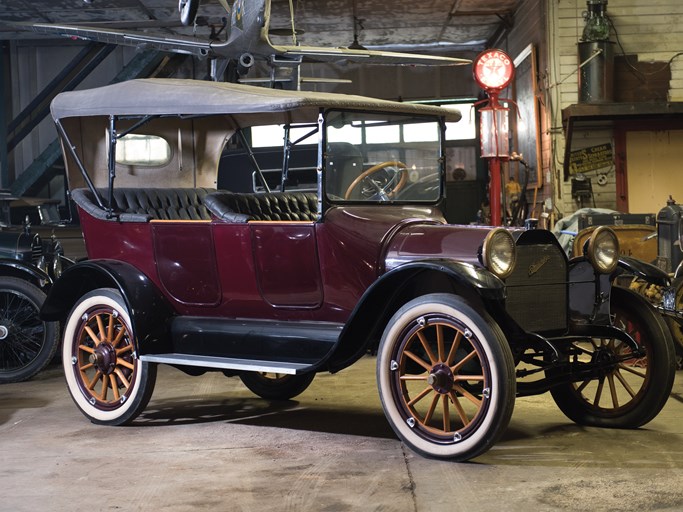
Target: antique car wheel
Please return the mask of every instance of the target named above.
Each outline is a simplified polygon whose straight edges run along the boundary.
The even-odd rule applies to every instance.
[[[458,297],[450,294],[430,294],[412,300],[396,312],[385,329],[379,349],[377,363],[377,378],[380,397],[387,419],[398,436],[415,451],[426,456],[463,461],[477,456],[489,449],[506,429],[513,411],[516,389],[513,357],[505,337],[495,322],[484,312],[478,312]]]
[[[38,287],[24,280],[11,277],[0,277],[0,383],[18,382],[31,378],[49,364],[56,352],[59,343],[57,322],[45,322],[40,319],[39,313],[46,296]]]
[[[640,295],[625,289],[613,287],[611,299],[611,311],[614,316],[614,324],[630,334],[645,351],[645,357],[640,357],[622,342],[612,339],[595,339],[573,343],[574,354],[570,364],[577,366],[592,362],[603,365],[596,374],[584,380],[551,388],[551,393],[558,406],[567,417],[579,424],[605,427],[626,428],[636,428],[650,421],[657,415],[668,399],[675,375],[675,352],[670,332],[663,320]]]
[[[315,377],[315,373],[311,373],[300,375],[293,375],[258,372],[244,372],[240,374],[240,378],[246,387],[255,394],[265,399],[276,400],[288,400],[297,396],[307,389]]]
[[[76,405],[93,423],[113,425],[120,425],[130,422],[145,408],[152,394],[156,377],[156,365],[140,361],[132,334],[130,316],[119,291],[103,288],[91,292],[82,297],[69,314],[65,327],[63,349],[63,363],[68,389]]]
[[[179,4],[178,7],[181,23],[186,26],[193,25],[197,14],[199,4],[199,0],[179,0]]]
[[[378,172],[388,167],[392,167],[397,169],[397,173],[400,173],[399,181],[388,190],[382,189],[382,193],[386,194],[387,197],[392,197],[404,187],[407,181],[407,166],[405,163],[398,161],[386,161],[369,168],[356,177],[346,190],[344,198],[348,200],[351,196],[352,192],[366,179]]]

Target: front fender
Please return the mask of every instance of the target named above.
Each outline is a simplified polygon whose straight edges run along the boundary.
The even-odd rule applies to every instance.
[[[429,270],[442,273],[461,285],[471,289],[484,299],[495,300],[505,300],[505,285],[503,281],[486,269],[467,263],[445,259],[431,259],[429,260],[420,260],[401,265],[382,276],[368,288],[361,301],[374,289],[382,285],[385,281],[393,279],[398,275],[402,275]]]
[[[469,301],[480,304],[502,302],[505,297],[505,286],[503,282],[487,270],[465,263],[448,260],[423,260],[404,264],[383,275],[367,289],[355,307],[326,363],[330,371],[338,371],[350,365],[364,355],[373,344],[378,341],[389,319],[404,303],[418,296],[430,293],[453,293],[464,297]]]
[[[134,338],[138,343],[140,353],[155,353],[168,351],[170,347],[170,337],[168,333],[168,322],[174,314],[154,283],[144,274],[129,264],[114,260],[88,260],[74,264],[67,268],[51,288],[41,311],[41,317],[45,320],[55,320],[64,321],[69,312],[83,295],[98,288],[115,288],[121,293],[130,314]]]
[[[53,284],[52,278],[46,273],[34,265],[18,260],[4,258],[0,258],[0,275],[3,276],[15,277],[23,279],[35,284],[41,289]]]
[[[625,256],[621,256],[619,260],[617,269],[613,275],[613,278],[620,274],[625,273],[632,274],[652,284],[666,287],[671,286],[671,278],[665,271],[651,264],[632,257]]]

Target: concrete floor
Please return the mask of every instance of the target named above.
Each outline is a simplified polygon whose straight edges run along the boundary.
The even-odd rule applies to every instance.
[[[626,431],[579,427],[565,418],[548,395],[519,399],[506,436],[492,450],[470,463],[439,462],[418,457],[396,439],[381,411],[374,382],[374,359],[369,357],[337,375],[322,374],[297,401],[276,404],[254,397],[236,378],[228,379],[217,373],[194,378],[162,365],[151,404],[132,427],[105,427],[93,425],[80,414],[68,395],[60,366],[50,368],[29,382],[0,386],[0,511],[196,510],[231,511],[315,511],[336,512],[362,510],[393,511],[543,511],[550,510],[603,511],[683,510],[683,371],[678,374],[672,396],[659,416],[642,430]]]

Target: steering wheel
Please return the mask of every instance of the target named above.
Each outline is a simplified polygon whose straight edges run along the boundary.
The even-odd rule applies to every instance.
[[[363,172],[357,177],[353,181],[349,186],[344,196],[345,199],[349,199],[353,190],[362,182],[367,178],[371,185],[376,189],[378,197],[382,200],[387,200],[401,190],[407,182],[408,174],[406,170],[408,166],[404,163],[399,161],[386,161],[373,166]],[[397,169],[396,174],[387,183],[383,185],[372,179],[371,176],[381,170],[389,167],[393,167]]]

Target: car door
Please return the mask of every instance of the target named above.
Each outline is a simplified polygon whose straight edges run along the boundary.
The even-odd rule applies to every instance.
[[[160,282],[168,295],[182,304],[192,306],[215,306],[220,302],[221,290],[216,263],[213,237],[210,223],[206,221],[152,221],[155,259]]]
[[[302,308],[317,308],[322,304],[323,294],[314,222],[288,221],[260,221],[249,223],[250,228],[256,276],[259,292],[265,301],[274,307]]]

